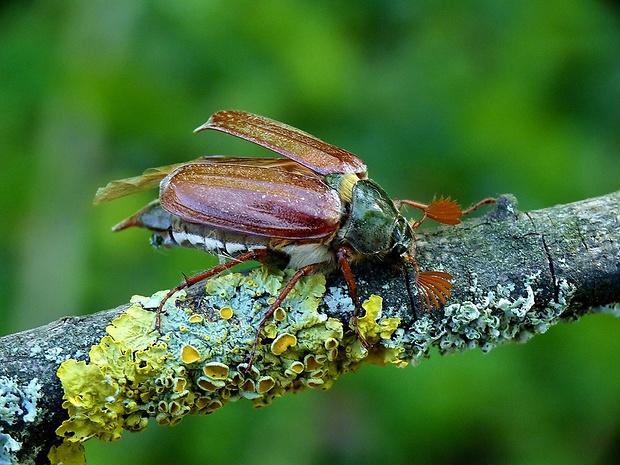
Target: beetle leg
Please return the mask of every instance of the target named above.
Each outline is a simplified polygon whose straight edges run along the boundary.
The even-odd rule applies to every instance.
[[[320,262],[307,265],[301,268],[295,273],[284,287],[275,301],[270,307],[261,321],[257,330],[251,353],[245,369],[246,373],[249,373],[252,367],[260,337],[261,332],[269,320],[290,292],[301,278],[310,274],[317,266],[321,266],[325,264],[325,262]]]
[[[156,329],[159,330],[161,323],[161,315],[164,305],[174,294],[183,289],[185,289],[199,282],[221,273],[240,263],[250,260],[262,261],[267,257],[268,253],[265,249],[258,249],[247,252],[236,257],[225,263],[219,265],[195,275],[188,277],[184,275],[184,282],[169,291],[159,304],[156,316]]]
[[[277,299],[269,308],[259,325],[255,338],[252,350],[245,371],[248,372],[251,370],[260,338],[261,331],[290,292],[301,278],[310,274],[318,267],[326,264],[328,262],[320,262],[307,265],[301,268],[294,274],[280,293]],[[357,292],[357,287],[348,260],[351,252],[349,248],[345,247],[341,247],[336,253],[339,265],[342,271],[348,286],[350,296],[354,304],[353,319],[354,330],[357,337],[365,348],[369,350],[370,346],[359,332],[357,324],[357,320],[359,309],[359,300]]]
[[[353,328],[356,335],[360,342],[366,349],[370,349],[370,345],[360,333],[357,322],[360,304],[357,292],[357,286],[348,261],[351,252],[348,247],[340,247],[336,253],[339,265],[342,271],[349,290],[350,296],[354,304],[353,319]]]

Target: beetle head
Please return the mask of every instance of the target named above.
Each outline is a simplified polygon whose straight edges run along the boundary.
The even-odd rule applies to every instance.
[[[391,242],[391,251],[400,256],[406,259],[413,256],[415,248],[414,234],[412,229],[406,219],[401,215],[399,215],[396,220],[392,233]]]

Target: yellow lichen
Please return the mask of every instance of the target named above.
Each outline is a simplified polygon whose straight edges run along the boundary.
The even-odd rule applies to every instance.
[[[228,307],[222,307],[219,312],[221,317],[226,320],[230,319],[233,316],[234,312],[232,308]]]
[[[305,370],[311,371],[315,370],[321,367],[325,362],[326,356],[321,354],[308,354],[304,359]]]
[[[382,307],[382,297],[371,295],[369,299],[362,304],[362,308],[366,311],[364,317],[358,317],[356,322],[359,333],[369,344],[373,344],[379,341],[379,327],[376,320],[379,318]]]
[[[106,332],[116,341],[122,341],[127,346],[144,348],[153,343],[157,338],[157,334],[152,331],[156,323],[156,313],[144,310],[140,305],[134,304],[128,308],[127,312],[115,320],[111,325],[106,328]]]
[[[186,390],[185,389],[187,385],[187,380],[183,378],[178,378],[176,381],[174,389],[175,394],[176,393],[181,393]]]
[[[52,446],[47,456],[51,465],[86,465],[86,460],[84,448],[81,443],[63,441],[59,446]]]
[[[256,391],[255,390],[255,383],[253,380],[249,379],[243,382],[239,387],[241,391],[250,392]]]
[[[284,321],[286,318],[286,311],[280,307],[279,307],[275,309],[274,314],[274,319],[278,321]]]
[[[220,408],[223,406],[223,402],[220,401],[216,399],[216,400],[211,401],[205,408],[205,413],[211,413]]]
[[[295,374],[299,374],[303,372],[305,367],[304,368],[304,364],[299,361],[295,361],[291,362],[289,367],[288,370],[289,370]]]
[[[266,324],[262,331],[266,338],[271,339],[275,338],[277,336],[278,332],[278,325],[276,321],[273,321],[267,324]]]
[[[205,396],[200,396],[196,401],[195,405],[198,410],[204,409],[209,404],[211,400],[210,398]]]
[[[382,339],[389,339],[400,324],[400,318],[387,318],[376,321],[381,317],[382,301],[381,296],[371,295],[368,300],[363,303],[362,306],[366,312],[364,316],[357,319],[358,330],[365,340],[371,344],[375,344]]]
[[[309,387],[311,388],[322,387],[324,384],[324,380],[320,378],[310,378],[306,380],[305,380],[304,384]]]
[[[338,347],[339,343],[338,339],[332,337],[327,339],[326,340],[324,344],[324,345],[327,350],[332,350]]]
[[[79,442],[95,436],[108,441],[119,439],[123,428],[135,429],[137,424],[146,426],[144,422],[132,420],[132,425],[126,425],[127,406],[137,405],[126,400],[132,398],[143,398],[149,389],[144,385],[153,382],[153,376],[160,372],[167,355],[165,346],[157,343],[152,330],[155,320],[155,314],[142,309],[138,304],[134,304],[106,330],[110,336],[105,336],[98,345],[92,347],[90,351],[90,363],[67,359],[57,370],[65,392],[63,406],[69,413],[69,419],[63,422],[56,432],[68,441]]]
[[[293,334],[285,333],[280,335],[272,342],[271,347],[271,352],[275,355],[280,355],[286,351],[289,347],[293,346],[297,343],[297,339]]]
[[[203,370],[204,374],[208,376],[213,379],[227,379],[229,372],[229,367],[225,364],[218,362],[209,362],[204,365]]]
[[[190,345],[185,345],[182,349],[181,355],[181,359],[183,363],[190,364],[195,362],[199,360],[201,356],[197,349]]]
[[[199,387],[206,391],[211,392],[217,391],[217,390],[225,385],[223,382],[210,379],[202,378],[202,377],[198,379],[197,383]]]
[[[257,382],[256,390],[258,393],[263,394],[267,392],[272,389],[275,385],[275,381],[272,377],[268,376],[264,376],[260,378],[259,378]]]
[[[346,332],[341,321],[319,313],[318,308],[325,291],[325,277],[317,274],[302,278],[269,320],[260,336],[252,366],[248,369],[249,354],[254,347],[256,331],[270,304],[274,302],[293,272],[260,267],[246,275],[231,273],[208,280],[202,306],[175,307],[176,299],[169,299],[162,313],[160,327],[155,329],[155,311],[165,293],[148,298],[138,297],[132,299],[133,305],[107,328],[108,335],[90,349],[90,361],[67,360],[58,370],[65,392],[63,405],[70,415],[57,431],[67,441],[80,442],[92,437],[108,440],[119,439],[123,429],[142,431],[152,417],[161,425],[175,425],[188,413],[208,414],[220,408],[228,401],[244,397],[260,408],[288,392],[311,388],[328,389],[340,374],[356,369],[368,353],[351,330]],[[373,295],[363,306],[367,314],[358,320],[360,332],[375,346],[370,355],[375,362],[400,363],[397,349],[384,349],[379,341],[391,338],[399,323],[397,319],[380,319],[381,299]]]

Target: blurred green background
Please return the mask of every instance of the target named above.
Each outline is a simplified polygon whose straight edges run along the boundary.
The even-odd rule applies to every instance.
[[[427,201],[436,195],[450,195],[466,205],[486,196],[509,192],[517,195],[522,209],[535,209],[608,193],[620,189],[620,11],[614,2],[578,0],[460,1],[227,1],[91,1],[3,2],[0,11],[0,213],[3,235],[0,245],[1,335],[37,326],[66,315],[84,314],[120,305],[135,293],[146,294],[178,284],[182,275],[210,267],[212,259],[194,251],[157,251],[149,248],[147,232],[134,230],[112,235],[110,227],[149,201],[156,193],[133,196],[95,209],[90,203],[96,188],[113,179],[139,174],[148,167],[179,162],[207,154],[266,154],[260,149],[221,134],[190,132],[218,109],[243,109],[287,122],[362,156],[372,176],[395,197]],[[408,369],[367,367],[340,380],[330,392],[310,391],[281,399],[264,410],[253,410],[248,401],[231,404],[209,417],[187,418],[177,428],[151,426],[145,434],[129,434],[114,444],[86,443],[89,464],[226,464],[435,463],[566,464],[613,463],[620,457],[620,320],[601,314],[575,324],[558,326],[522,346],[499,347],[486,356],[475,350],[452,358],[436,357]]]

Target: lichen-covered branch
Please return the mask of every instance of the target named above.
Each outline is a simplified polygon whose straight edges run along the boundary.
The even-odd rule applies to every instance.
[[[418,236],[417,257],[421,269],[446,270],[455,276],[453,294],[443,311],[430,314],[420,311],[413,283],[414,273],[396,262],[366,263],[354,268],[364,311],[358,322],[359,331],[373,347],[367,351],[350,328],[351,303],[344,280],[337,273],[327,278],[317,274],[303,279],[264,328],[252,368],[247,365],[260,319],[287,279],[288,271],[260,268],[245,275],[235,273],[217,277],[167,301],[160,329],[156,329],[154,311],[162,296],[134,297],[129,305],[81,318],[67,318],[49,325],[0,339],[0,460],[46,464],[49,448],[52,463],[81,463],[81,442],[94,436],[104,440],[118,439],[124,429],[142,431],[152,416],[161,424],[176,424],[188,413],[210,414],[232,400],[247,399],[259,407],[288,392],[317,387],[327,389],[340,375],[365,363],[407,365],[427,356],[433,345],[443,354],[478,347],[486,351],[498,344],[523,341],[562,320],[573,320],[587,313],[601,311],[620,312],[620,191],[603,197],[527,213],[518,212],[511,196],[501,197],[495,208],[481,218],[467,220],[461,226],[432,229]]]

